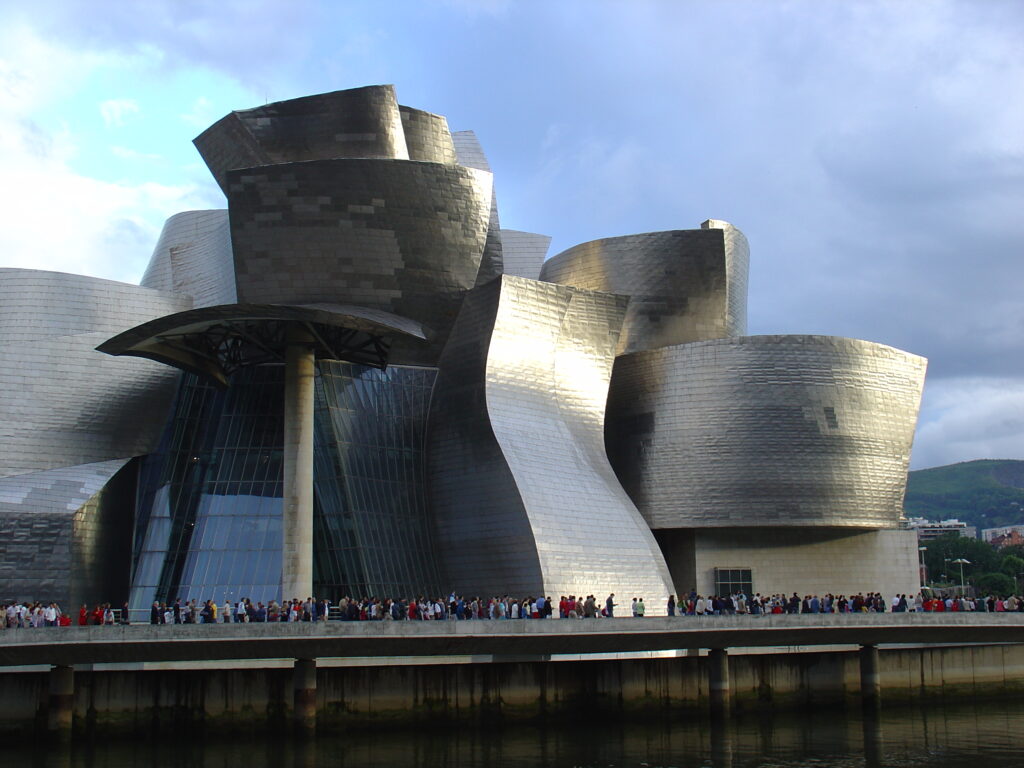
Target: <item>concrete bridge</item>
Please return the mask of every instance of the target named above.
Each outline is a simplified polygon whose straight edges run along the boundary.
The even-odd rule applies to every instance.
[[[730,696],[728,649],[742,647],[860,645],[860,693],[867,707],[877,707],[880,699],[878,644],[965,644],[1024,643],[1024,613],[885,613],[647,618],[643,619],[355,622],[245,624],[104,626],[7,630],[0,633],[0,665],[50,665],[49,727],[57,734],[70,732],[75,665],[111,663],[262,659],[294,659],[293,714],[298,726],[311,729],[316,723],[317,659],[349,657],[422,657],[467,655],[501,657],[547,657],[558,654],[598,654],[709,648],[706,670],[713,716],[728,714]]]
[[[6,630],[0,633],[0,666],[45,664],[63,666],[79,664],[254,659],[409,656],[590,654],[703,648],[720,649],[743,647],[912,644],[1024,643],[1024,613],[887,613],[883,614],[842,614],[676,617],[576,620],[432,621],[100,626]]]

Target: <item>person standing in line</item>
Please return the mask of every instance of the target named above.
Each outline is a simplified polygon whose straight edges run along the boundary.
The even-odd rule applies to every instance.
[[[668,599],[667,608],[668,616],[674,617],[676,612],[676,603],[674,595],[670,595]]]
[[[614,593],[612,593],[607,597],[605,606],[606,612],[606,616],[609,618],[614,618],[614,609],[615,605],[614,598]]]
[[[645,615],[645,605],[642,596],[638,600],[636,604],[636,616],[642,619]]]

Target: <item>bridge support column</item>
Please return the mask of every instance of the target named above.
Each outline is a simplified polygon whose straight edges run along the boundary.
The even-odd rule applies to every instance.
[[[285,373],[284,435],[283,458],[283,549],[281,587],[281,601],[295,598],[303,600],[312,595],[313,521],[314,384],[315,368],[315,354],[310,338],[304,330],[291,326],[288,330]]]
[[[315,730],[316,724],[316,659],[296,659],[294,667],[293,688],[293,716],[296,729],[302,732],[311,732]]]
[[[708,656],[708,669],[710,708],[712,717],[718,719],[728,718],[730,711],[730,686],[727,649],[716,648],[710,650]]]
[[[49,691],[47,709],[47,728],[50,736],[62,741],[70,739],[72,730],[74,690],[74,672],[71,666],[56,665],[51,668],[48,678]]]
[[[862,703],[865,710],[876,711],[880,708],[881,698],[879,663],[879,655],[877,647],[873,645],[865,645],[860,648],[859,656],[860,670],[860,684]]]

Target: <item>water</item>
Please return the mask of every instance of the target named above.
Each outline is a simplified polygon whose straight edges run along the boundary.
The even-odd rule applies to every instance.
[[[125,768],[133,766],[188,768],[314,768],[326,766],[458,768],[549,766],[563,768],[871,768],[1021,768],[1024,764],[1024,701],[1007,702],[885,709],[877,722],[865,721],[858,712],[835,711],[738,717],[721,730],[702,719],[651,720],[642,724],[590,723],[553,727],[496,727],[480,729],[451,725],[425,730],[399,726],[378,730],[319,736],[313,741],[296,741],[285,735],[206,734],[205,738],[166,735],[135,740],[78,742],[67,748],[7,740],[3,765],[55,768]]]

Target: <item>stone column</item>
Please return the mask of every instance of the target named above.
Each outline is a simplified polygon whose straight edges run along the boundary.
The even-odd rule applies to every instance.
[[[298,730],[309,732],[314,731],[316,726],[316,659],[296,659],[294,667],[293,714],[295,726]]]
[[[315,353],[309,336],[300,326],[289,326],[286,352],[284,421],[283,514],[283,547],[281,589],[281,600],[295,598],[302,600],[312,595],[313,525],[314,382],[315,368]]]
[[[713,718],[727,718],[730,711],[730,687],[727,649],[710,649],[708,656],[708,669],[710,702],[711,714]]]
[[[74,692],[74,675],[72,666],[55,665],[51,668],[48,678],[49,691],[47,713],[47,728],[50,736],[62,740],[70,739],[72,728]]]
[[[873,645],[865,645],[860,648],[859,656],[860,666],[860,685],[863,707],[868,710],[877,711],[880,707],[881,699],[879,665],[879,656],[877,647]]]

